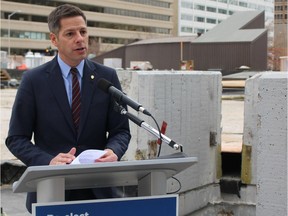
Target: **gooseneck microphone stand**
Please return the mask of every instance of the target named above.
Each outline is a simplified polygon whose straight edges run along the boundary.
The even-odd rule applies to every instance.
[[[171,147],[176,150],[181,150],[179,151],[183,152],[183,147],[181,144],[177,144],[177,143],[160,132],[148,124],[143,120],[140,119],[136,116],[130,113],[122,106],[119,103],[115,102],[116,108],[115,106],[115,110],[119,112],[120,114],[125,115],[133,122],[140,127],[141,127],[153,135],[160,139]]]

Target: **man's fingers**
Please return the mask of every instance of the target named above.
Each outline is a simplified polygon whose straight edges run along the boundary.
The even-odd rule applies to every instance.
[[[113,162],[118,160],[118,158],[116,154],[110,149],[105,149],[106,153],[107,154],[105,154],[100,158],[95,161],[97,162]]]
[[[75,158],[76,148],[72,147],[68,153],[59,153],[56,157],[51,160],[50,165],[57,165],[70,164]]]
[[[76,151],[76,148],[74,147],[72,148],[71,148],[69,152],[68,153],[68,154],[75,155]]]

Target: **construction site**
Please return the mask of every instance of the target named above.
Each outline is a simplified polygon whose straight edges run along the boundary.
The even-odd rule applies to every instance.
[[[224,80],[220,72],[214,71],[205,72],[197,71],[117,71],[125,93],[146,106],[160,123],[165,120],[168,124],[166,134],[178,142],[183,144],[184,152],[187,156],[197,157],[197,163],[175,176],[182,183],[179,192],[179,215],[270,215],[286,215],[287,211],[287,80],[287,72],[277,72],[247,73],[248,79],[242,80],[238,77],[233,80]],[[12,183],[18,179],[26,168],[7,150],[4,142],[7,135],[10,113],[17,89],[6,88],[1,90],[1,176],[2,208],[9,215],[25,215],[25,194],[15,194],[11,192]],[[155,148],[150,145],[156,139],[132,123],[130,123],[132,140],[123,160],[145,160],[156,156]],[[167,180],[167,193],[177,190],[179,186],[172,178]],[[167,155],[175,153],[169,146],[163,146],[161,155]],[[145,119],[149,124],[153,124],[150,119]],[[245,82],[245,91],[242,87]],[[137,195],[137,186],[134,191]],[[232,91],[238,88],[238,92]]]
[[[115,68],[125,94],[147,107],[159,124],[166,121],[167,125],[166,135],[182,145],[185,156],[194,158],[198,161],[172,178],[167,179],[167,194],[178,194],[178,216],[270,216],[287,215],[287,168],[288,164],[287,137],[287,83],[288,75],[286,62],[283,71],[267,71],[267,31],[264,27],[264,11],[247,11],[236,13],[205,34],[194,37],[172,37],[164,39],[156,38],[138,41],[92,58],[92,60]],[[31,67],[29,60],[24,66],[21,61],[18,69],[1,69],[1,206],[6,215],[20,216],[29,215],[25,208],[25,193],[12,193],[13,183],[18,181],[27,168],[9,152],[5,145],[11,112],[17,89],[21,82],[22,73]],[[157,138],[131,122],[130,127],[132,138],[122,161],[135,161],[157,159],[158,147]],[[137,196],[138,190],[137,185],[124,186],[126,192],[123,196]],[[161,156],[167,157],[179,152],[164,144],[161,149]],[[131,112],[152,126],[156,122],[152,119],[133,111]],[[43,59],[32,67],[48,61]]]

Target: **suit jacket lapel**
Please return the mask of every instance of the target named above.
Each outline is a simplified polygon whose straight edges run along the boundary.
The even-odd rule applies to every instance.
[[[71,110],[68,100],[64,82],[60,68],[57,61],[57,57],[56,57],[52,60],[51,64],[51,68],[48,71],[48,81],[55,98],[59,106],[59,107],[63,114],[67,122],[70,126],[73,131],[75,131],[75,130],[72,119]]]

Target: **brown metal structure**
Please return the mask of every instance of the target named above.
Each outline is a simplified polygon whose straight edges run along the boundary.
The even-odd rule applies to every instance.
[[[246,66],[250,68],[254,71],[260,71],[267,70],[267,31],[264,27],[264,11],[247,11],[236,13],[229,18],[218,25],[214,28],[199,37],[175,37],[154,39],[150,39],[136,42],[126,46],[97,57],[93,59],[98,62],[103,63],[104,58],[122,58],[122,68],[129,68],[131,61],[150,61],[154,69],[165,70],[179,70],[182,61],[193,61],[193,70],[220,70],[224,73],[238,71],[241,66]]]

